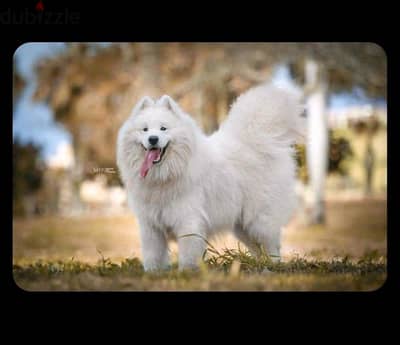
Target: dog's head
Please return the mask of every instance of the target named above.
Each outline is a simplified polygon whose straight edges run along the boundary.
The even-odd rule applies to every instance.
[[[164,95],[156,102],[148,97],[142,98],[134,108],[130,116],[119,131],[117,147],[117,162],[124,182],[131,177],[151,181],[157,180],[164,182],[174,178],[179,178],[184,171],[195,148],[195,125],[192,119],[182,111],[178,104],[168,96]]]

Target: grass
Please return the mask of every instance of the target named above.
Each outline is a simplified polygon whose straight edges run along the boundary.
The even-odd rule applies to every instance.
[[[347,257],[332,259],[331,261],[313,260],[298,257],[286,262],[272,263],[268,257],[264,256],[258,260],[251,257],[247,251],[229,249],[225,249],[217,255],[213,255],[203,261],[199,271],[178,271],[175,263],[168,271],[153,273],[145,273],[139,258],[127,259],[117,264],[106,258],[102,258],[95,264],[84,263],[73,260],[67,261],[40,261],[24,266],[14,265],[14,279],[21,288],[31,291],[50,291],[54,290],[69,291],[102,291],[129,291],[133,290],[152,291],[169,291],[173,290],[194,291],[198,290],[215,291],[237,290],[242,291],[290,291],[375,290],[383,284],[386,278],[386,263],[383,257],[377,257],[375,253],[370,253],[355,263]],[[263,269],[268,269],[269,273],[264,273]]]
[[[136,220],[131,216],[71,218],[54,217],[26,219],[15,219],[13,223],[13,276],[18,286],[29,291],[187,291],[372,291],[382,286],[386,278],[386,223],[382,221],[386,216],[386,206],[370,202],[360,203],[350,202],[345,204],[336,201],[327,204],[327,226],[301,228],[294,220],[282,233],[282,262],[273,264],[266,254],[257,260],[249,255],[245,247],[229,235],[208,242],[208,249],[198,272],[180,272],[177,268],[177,246],[172,244],[171,253],[173,264],[169,271],[156,273],[145,273],[140,260],[141,252]],[[271,273],[263,273],[266,268]]]

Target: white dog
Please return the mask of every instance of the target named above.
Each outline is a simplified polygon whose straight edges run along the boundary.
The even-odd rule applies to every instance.
[[[273,258],[280,258],[280,228],[287,223],[295,207],[295,166],[293,145],[304,129],[303,109],[297,96],[270,85],[261,85],[250,90],[239,97],[230,110],[228,118],[214,134],[206,136],[191,118],[166,94],[156,102],[146,96],[136,105],[131,114],[119,131],[117,147],[117,162],[122,179],[127,189],[129,206],[137,216],[140,228],[143,262],[146,271],[163,269],[169,267],[168,240],[172,238],[178,240],[180,269],[197,267],[206,247],[204,239],[220,230],[232,229],[237,238],[245,244],[254,255],[258,255],[262,249]]]

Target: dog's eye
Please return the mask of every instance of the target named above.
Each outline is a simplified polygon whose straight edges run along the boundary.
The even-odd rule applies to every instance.
[[[147,132],[148,130],[148,128],[146,127],[142,129],[144,130],[143,131]]]
[[[167,128],[162,126],[160,129],[161,131],[165,131]]]

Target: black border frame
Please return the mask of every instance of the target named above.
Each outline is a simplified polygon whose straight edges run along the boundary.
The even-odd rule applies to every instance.
[[[227,311],[235,312],[237,305],[256,310],[263,305],[275,304],[269,311],[282,310],[274,316],[280,317],[292,311],[286,308],[295,305],[300,314],[305,310],[310,310],[310,302],[324,309],[329,304],[329,311],[340,311],[344,306],[357,308],[358,312],[369,313],[369,306],[373,305],[384,308],[389,306],[386,298],[395,294],[400,287],[399,270],[400,263],[398,245],[398,220],[394,213],[399,201],[397,180],[398,170],[392,159],[395,155],[394,142],[396,138],[396,122],[398,118],[394,110],[398,101],[395,93],[399,88],[394,77],[400,75],[397,65],[393,47],[384,35],[380,35],[374,28],[370,34],[364,27],[353,26],[354,17],[344,16],[340,18],[341,32],[334,27],[335,33],[322,36],[319,24],[338,24],[322,17],[314,22],[308,31],[308,35],[300,34],[297,28],[307,29],[304,24],[304,17],[295,19],[289,29],[290,33],[279,31],[283,24],[293,19],[285,17],[287,12],[278,12],[277,24],[274,22],[271,14],[265,19],[264,13],[253,13],[250,24],[235,23],[229,18],[222,30],[218,20],[220,13],[199,10],[197,14],[202,18],[198,21],[190,16],[182,17],[172,25],[174,17],[169,15],[169,7],[150,10],[138,9],[138,14],[132,15],[129,9],[123,10],[123,4],[113,1],[117,10],[116,15],[112,8],[99,6],[94,10],[92,5],[84,9],[81,4],[71,1],[67,3],[49,4],[47,8],[61,9],[66,8],[80,12],[80,23],[73,25],[1,25],[3,33],[11,32],[1,47],[0,81],[3,85],[3,101],[0,105],[3,109],[0,128],[5,132],[1,134],[2,148],[7,147],[9,151],[3,150],[3,161],[0,178],[2,187],[0,194],[4,197],[8,193],[7,201],[2,208],[3,229],[0,233],[0,264],[1,270],[0,289],[9,296],[14,306],[23,307],[27,304],[32,308],[28,315],[34,318],[37,309],[43,308],[43,302],[49,302],[45,310],[53,310],[55,303],[66,310],[76,313],[75,306],[80,305],[79,312],[86,314],[85,307],[89,304],[97,309],[101,300],[101,306],[122,307],[128,301],[136,305],[140,302],[142,309],[151,314],[151,308],[166,303],[176,311],[189,307],[208,308],[206,302],[211,303],[217,309],[223,308]],[[64,41],[113,41],[117,42],[134,41],[256,41],[264,42],[323,41],[351,41],[372,42],[378,44],[385,50],[388,61],[388,167],[387,223],[388,263],[387,281],[381,288],[372,292],[276,292],[271,293],[257,292],[160,292],[156,293],[136,292],[27,292],[17,287],[12,277],[12,166],[10,162],[12,158],[12,77],[13,53],[22,43],[43,41],[55,42]],[[155,12],[165,16],[165,23],[157,22],[157,26],[150,28],[155,22],[143,26],[139,20],[141,16],[152,15],[154,20],[158,16]],[[28,5],[16,6],[9,4],[14,12],[22,8],[31,8],[33,1],[29,1]],[[168,25],[169,35],[162,35],[163,25]],[[375,8],[375,16],[381,15],[380,10]],[[246,8],[241,15],[248,16]],[[205,34],[206,25],[210,31]],[[46,7],[48,1],[43,0]]]

